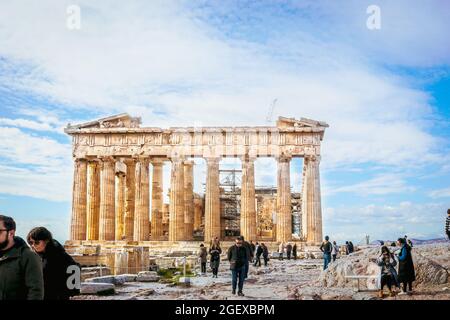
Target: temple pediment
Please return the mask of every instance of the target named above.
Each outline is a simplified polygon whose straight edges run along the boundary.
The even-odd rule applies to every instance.
[[[330,126],[326,123],[322,121],[318,121],[310,119],[304,118],[300,118],[300,120],[298,120],[294,118],[290,118],[282,117],[280,116],[276,124],[278,128],[289,128],[308,127],[313,128],[324,127],[328,127]]]
[[[137,117],[132,117],[125,113],[120,114],[100,119],[80,124],[76,125],[72,125],[68,124],[67,129],[91,129],[102,128],[139,128],[141,122],[141,118]]]

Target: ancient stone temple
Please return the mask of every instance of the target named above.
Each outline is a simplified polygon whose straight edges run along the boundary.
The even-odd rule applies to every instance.
[[[78,125],[68,125],[65,130],[73,139],[74,172],[72,213],[69,245],[79,245],[97,243],[104,246],[113,245],[151,247],[151,242],[164,240],[173,243],[192,241],[194,232],[202,225],[205,243],[209,242],[212,238],[221,236],[219,169],[221,159],[227,157],[239,158],[242,163],[242,174],[240,202],[240,233],[248,240],[258,241],[257,214],[255,191],[255,159],[262,157],[271,157],[275,159],[278,167],[275,205],[277,213],[272,221],[276,242],[292,241],[292,224],[290,162],[292,158],[299,157],[304,158],[302,194],[302,237],[307,243],[316,244],[322,240],[322,216],[319,166],[321,155],[321,144],[327,124],[320,121],[279,117],[275,126],[239,127],[174,127],[170,128],[142,127],[140,118],[133,118],[126,114],[122,114]],[[206,192],[202,200],[193,191],[193,158],[203,158],[206,163]],[[170,189],[167,220],[165,214],[168,205],[164,203],[162,166],[169,163],[171,167]],[[165,223],[168,228],[168,236],[164,237]]]

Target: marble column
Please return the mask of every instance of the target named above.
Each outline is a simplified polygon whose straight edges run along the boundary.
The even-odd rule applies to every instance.
[[[118,172],[116,178],[116,208],[115,206],[116,213],[115,218],[116,216],[115,227],[115,240],[123,240],[125,233],[125,203],[126,181],[126,172]]]
[[[242,174],[241,199],[241,208],[240,229],[240,233],[244,238],[245,240],[249,241],[251,240],[256,241],[256,219],[255,196],[255,187],[254,164],[254,160],[247,157],[242,159]]]
[[[193,182],[194,184],[193,177],[193,171],[194,161],[184,161],[184,184],[185,206],[184,222],[185,230],[184,235],[186,240],[193,240],[194,220],[194,205]]]
[[[193,225],[194,230],[200,230],[201,228],[203,216],[202,199],[196,196],[194,198],[194,227]]]
[[[315,156],[305,157],[304,163],[305,169],[305,180],[306,186],[304,203],[305,201],[305,210],[307,222],[307,231],[306,238],[307,242],[316,244],[322,242],[322,220],[321,201],[320,178],[319,166],[320,158]]]
[[[125,225],[124,230],[124,234],[125,240],[129,241],[133,241],[134,237],[134,227],[135,205],[135,179],[136,163],[135,159],[128,159],[125,163],[127,167],[126,170],[126,177],[125,200],[125,210],[124,223]]]
[[[86,203],[87,205],[87,161],[84,159],[75,159],[74,165],[73,188],[72,212],[71,219],[70,240],[86,240],[87,221]]]
[[[134,241],[148,241],[150,236],[149,197],[149,159],[139,159],[136,164],[135,177],[135,212],[134,235]]]
[[[278,164],[277,185],[277,223],[276,238],[277,242],[286,242],[291,240],[292,236],[292,223],[291,202],[290,179],[290,157],[286,157],[282,156],[277,159]]]
[[[206,158],[207,166],[206,186],[205,203],[205,222],[204,239],[205,243],[209,243],[214,237],[221,237],[220,210],[220,200],[219,177],[219,158]]]
[[[184,159],[180,158],[172,158],[171,179],[170,195],[169,214],[169,241],[179,241],[185,239],[184,216],[185,199],[184,194]]]
[[[108,241],[113,241],[115,238],[115,163],[114,159],[110,158],[102,158],[101,161],[101,175],[100,198],[100,213],[99,240]]]
[[[99,228],[100,206],[100,169],[98,161],[90,161],[88,165],[88,170],[87,209],[87,240],[99,240]]]
[[[163,236],[163,224],[162,220],[163,200],[163,160],[156,159],[152,161],[152,203],[151,226],[151,240],[161,240]]]

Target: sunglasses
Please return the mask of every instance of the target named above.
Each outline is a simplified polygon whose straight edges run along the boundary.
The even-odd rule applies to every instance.
[[[41,241],[42,240],[37,240],[35,241],[31,240],[28,242],[31,246],[38,245],[39,245]]]

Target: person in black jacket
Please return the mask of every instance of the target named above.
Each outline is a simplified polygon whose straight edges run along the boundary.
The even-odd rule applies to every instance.
[[[261,245],[263,249],[263,253],[264,265],[267,266],[269,259],[269,252],[267,247],[263,242]]]
[[[58,241],[54,240],[50,231],[43,227],[36,227],[31,230],[27,237],[27,242],[37,254],[41,257],[43,270],[44,284],[44,300],[69,300],[71,296],[79,294],[79,288],[70,288],[68,282],[68,278],[74,274],[73,271],[69,269],[70,265],[80,269],[80,265],[74,261],[72,257],[66,252],[64,248]],[[78,279],[77,283],[81,283],[80,279]]]
[[[44,284],[42,270],[42,264],[38,255],[33,252],[22,238],[15,236],[16,224],[12,217],[0,215],[0,301],[5,300],[42,300],[44,297]]]
[[[217,278],[218,276],[218,271],[220,263],[220,255],[222,252],[222,250],[218,241],[213,243],[209,250],[209,253],[211,257],[210,260],[210,264],[213,274],[213,278]]]
[[[260,261],[261,255],[262,255],[264,250],[263,251],[263,246],[258,244],[258,241],[256,244],[256,256],[254,264],[254,266],[261,266],[261,259]]]
[[[450,240],[450,209],[448,209],[447,212],[447,216],[445,226],[445,232],[449,240]]]
[[[412,291],[412,282],[415,281],[415,271],[412,257],[411,252],[411,248],[406,242],[405,238],[398,238],[398,245],[401,246],[400,254],[397,256],[399,261],[398,270],[398,282],[402,284],[402,291],[398,294],[402,295],[406,294]]]
[[[230,269],[232,272],[232,293],[235,294],[236,292],[236,287],[238,287],[238,296],[244,296],[243,291],[243,287],[245,279],[245,267],[248,262],[249,255],[248,250],[243,243],[244,241],[242,236],[237,237],[234,245],[229,248],[228,252],[227,257],[230,263]]]

